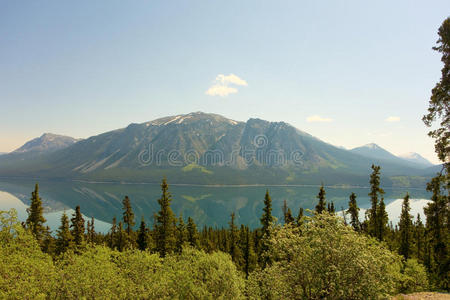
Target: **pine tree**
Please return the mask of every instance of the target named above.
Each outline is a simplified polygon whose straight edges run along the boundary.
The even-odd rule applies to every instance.
[[[187,240],[191,247],[199,248],[199,242],[198,233],[196,225],[194,221],[191,217],[188,217],[187,230]]]
[[[176,232],[176,239],[177,237],[176,244],[176,251],[177,253],[181,253],[184,245],[187,241],[187,230],[183,219],[181,215],[180,215]]]
[[[244,233],[243,240],[243,248],[242,246],[243,251],[244,271],[246,275],[247,280],[249,275],[255,268],[256,266],[256,256],[254,250],[254,245],[252,240],[252,236],[248,227],[244,225],[243,232]]]
[[[128,236],[130,236],[132,232],[133,228],[133,227],[135,224],[134,218],[134,214],[131,205],[130,200],[128,196],[125,196],[125,197],[122,202],[123,204],[123,222],[126,226],[126,231]]]
[[[442,194],[441,189],[442,180],[441,175],[433,178],[427,185],[427,190],[432,192],[431,202],[424,209],[426,217],[426,230],[430,248],[428,251],[430,256],[429,265],[430,272],[436,277],[432,279],[439,287],[445,290],[449,290],[449,284],[448,271],[450,268],[450,262],[448,248],[449,242],[449,218],[450,214],[449,210],[450,204],[448,195]]]
[[[70,231],[69,224],[69,220],[67,215],[65,211],[61,217],[61,224],[57,232],[56,247],[56,254],[60,254],[64,253],[69,249],[73,247],[73,237]]]
[[[123,228],[123,224],[122,221],[120,221],[118,226],[117,235],[117,250],[121,252],[125,250],[127,247],[127,240],[128,235],[127,234]]]
[[[83,244],[84,239],[85,227],[85,222],[80,210],[80,206],[77,206],[73,215],[72,216],[71,223],[70,227],[72,228],[71,232],[73,236],[75,245],[79,247]]]
[[[229,228],[230,234],[230,241],[229,252],[231,256],[233,261],[238,267],[242,265],[242,254],[238,244],[239,240],[237,228],[235,224],[235,214],[234,211],[231,215],[231,219],[229,223],[230,229]]]
[[[285,224],[289,224],[293,222],[294,220],[291,209],[287,206],[287,203],[285,199],[283,205],[282,209],[283,211],[284,222]]]
[[[388,220],[389,222],[388,216],[383,198],[382,197],[378,206],[378,210],[376,214],[377,220],[376,225],[377,223],[377,227],[376,236],[379,241],[384,241],[388,230]]]
[[[299,212],[296,219],[296,223],[298,227],[302,226],[303,225],[303,221],[304,211],[302,207],[300,207],[299,210]]]
[[[117,226],[117,222],[116,217],[113,217],[112,222],[112,223],[109,236],[109,246],[111,249],[115,249],[116,248],[116,244]]]
[[[403,200],[402,209],[398,226],[399,226],[400,243],[399,248],[399,254],[404,256],[406,260],[411,257],[412,239],[412,231],[413,227],[412,222],[412,217],[410,214],[409,194],[407,193]]]
[[[328,213],[332,214],[336,213],[335,212],[334,202],[330,202],[332,203],[328,203],[328,205],[327,209]]]
[[[27,210],[28,214],[28,219],[27,217],[26,224],[27,228],[29,228],[31,232],[41,244],[45,235],[46,228],[43,224],[47,221],[43,216],[43,210],[42,203],[41,199],[39,195],[39,187],[36,182],[35,189],[32,193],[30,206]]]
[[[380,188],[380,166],[371,165],[373,171],[370,177],[370,183],[371,189],[369,194],[371,201],[371,207],[368,211],[368,221],[367,228],[368,232],[371,236],[376,237],[380,240],[380,232],[381,224],[378,223],[385,217],[383,216],[378,216],[377,214],[379,210],[379,197],[384,194],[384,190]]]
[[[419,262],[422,263],[424,262],[424,253],[425,239],[424,241],[425,228],[421,220],[420,214],[418,212],[417,217],[414,225],[414,229],[415,249],[415,254]]]
[[[91,221],[88,221],[87,224],[87,239],[88,243],[93,244],[95,243],[96,234],[95,231],[94,217],[91,217]]]
[[[263,212],[262,216],[260,220],[262,225],[261,232],[262,236],[260,242],[261,243],[260,250],[261,251],[259,256],[262,267],[265,267],[270,261],[269,257],[265,253],[268,251],[269,247],[271,233],[271,229],[275,221],[274,217],[272,215],[272,200],[267,189],[265,195]]]
[[[158,202],[160,206],[160,210],[156,216],[155,231],[155,235],[156,249],[160,254],[163,257],[174,250],[176,241],[175,232],[175,224],[176,220],[171,208],[171,196],[168,190],[169,187],[165,178],[164,178],[161,185],[162,195]]]
[[[319,203],[316,205],[315,209],[316,213],[320,214],[326,210],[326,194],[323,183],[322,186],[321,186],[318,194],[315,198],[319,199]]]
[[[354,230],[356,231],[360,231],[361,227],[359,219],[359,208],[357,205],[356,199],[356,195],[353,193],[352,192],[349,198],[349,203],[348,205],[349,207],[347,211],[350,215],[350,223]]]
[[[140,226],[138,232],[137,241],[137,245],[139,250],[144,251],[148,248],[148,230],[146,227],[145,221],[143,216],[142,215]]]

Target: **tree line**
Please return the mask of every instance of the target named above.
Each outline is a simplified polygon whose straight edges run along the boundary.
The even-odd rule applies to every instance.
[[[164,177],[161,184],[161,197],[157,200],[160,208],[154,215],[154,223],[152,227],[147,225],[143,217],[139,222],[137,230],[134,230],[136,222],[130,198],[126,195],[122,202],[124,210],[120,219],[113,218],[110,231],[106,234],[96,232],[94,218],[86,222],[78,205],[70,220],[66,213],[62,214],[60,226],[54,237],[46,225],[38,185],[32,193],[31,203],[24,226],[30,230],[39,242],[43,251],[54,256],[61,255],[70,250],[80,254],[90,245],[105,245],[114,250],[121,252],[132,249],[156,253],[163,258],[170,254],[180,254],[186,246],[212,253],[218,251],[228,253],[237,268],[248,277],[251,272],[259,268],[263,269],[271,263],[271,258],[267,254],[270,249],[273,229],[277,222],[272,213],[272,201],[268,189],[264,197],[264,205],[260,221],[262,227],[254,229],[236,223],[235,212],[230,214],[229,228],[215,228],[208,226],[199,229],[192,218],[188,217],[186,222],[182,215],[177,217],[171,209],[172,198],[167,181]],[[449,214],[448,199],[440,180],[433,179],[427,186],[427,190],[432,192],[431,203],[424,209],[426,217],[425,224],[418,214],[415,220],[410,213],[409,193],[404,196],[399,223],[395,226],[389,221],[383,196],[384,192],[380,185],[380,167],[373,165],[370,177],[370,194],[371,206],[366,212],[364,218],[360,217],[356,193],[349,194],[348,209],[343,211],[343,222],[359,234],[369,236],[385,244],[392,251],[402,256],[404,260],[415,259],[419,264],[424,265],[433,288],[448,290],[449,257],[448,252],[449,239],[448,230],[449,226],[448,219]],[[317,195],[317,204],[314,211],[307,211],[308,214],[327,214],[336,215],[334,204],[326,202],[326,190],[322,184]],[[284,200],[282,225],[301,228],[305,219],[305,211],[301,207],[295,217]]]

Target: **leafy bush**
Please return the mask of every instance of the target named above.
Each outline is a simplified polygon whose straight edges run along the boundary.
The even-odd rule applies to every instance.
[[[247,293],[251,299],[323,299],[372,299],[383,298],[396,291],[400,278],[401,258],[397,255],[392,253],[374,239],[357,233],[335,216],[324,213],[307,219],[302,228],[287,226],[274,228],[272,236],[270,249],[268,255],[272,256],[273,262],[268,268],[254,272],[249,279],[247,287]]]

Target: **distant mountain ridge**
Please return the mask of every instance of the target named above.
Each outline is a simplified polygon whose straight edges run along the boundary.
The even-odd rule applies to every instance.
[[[405,155],[397,156],[384,149],[378,145],[374,143],[370,143],[365,145],[351,149],[350,151],[369,158],[375,159],[379,159],[399,164],[403,164],[411,167],[423,169],[434,166],[433,164],[421,156],[417,153],[411,152]]]
[[[80,140],[67,136],[60,135],[49,133],[45,133],[39,137],[29,141],[19,148],[13,151],[13,153],[40,152],[38,153],[48,153],[62,149],[63,149],[75,143]]]
[[[317,184],[323,181],[327,184],[344,185],[353,184],[366,185],[371,163],[381,165],[388,185],[404,184],[423,185],[426,179],[421,177],[422,171],[417,165],[399,158],[394,159],[380,147],[373,147],[380,156],[367,158],[367,151],[341,149],[325,142],[284,122],[273,122],[252,118],[245,122],[235,121],[219,115],[200,112],[186,114],[166,117],[139,124],[134,123],[124,128],[111,131],[79,141],[69,140],[70,145],[64,144],[60,149],[31,158],[18,151],[0,156],[0,176],[13,176],[18,177],[33,176],[49,178],[104,181],[157,182],[165,175],[172,183],[201,184]],[[35,142],[31,143],[24,147],[33,149]],[[405,179],[405,175],[417,177],[414,179]]]

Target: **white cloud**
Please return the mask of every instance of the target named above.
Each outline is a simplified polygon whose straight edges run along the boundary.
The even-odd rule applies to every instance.
[[[248,85],[246,81],[235,75],[231,74],[227,75],[221,74],[217,75],[213,84],[205,93],[206,95],[215,96],[225,97],[231,94],[237,93],[239,91],[235,87],[231,87],[228,85],[246,86]]]
[[[387,118],[384,120],[387,122],[398,122],[400,121],[400,117],[396,116],[391,116]]]
[[[227,85],[212,85],[205,93],[208,95],[213,96],[217,96],[224,97],[230,94],[233,94],[238,92],[239,91],[235,88],[226,86]]]
[[[332,118],[320,117],[322,116],[316,115],[312,115],[307,118],[307,122],[332,122],[333,120]]]

